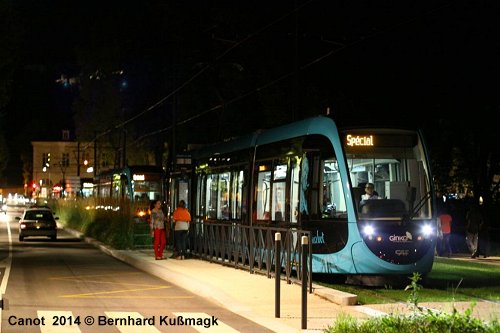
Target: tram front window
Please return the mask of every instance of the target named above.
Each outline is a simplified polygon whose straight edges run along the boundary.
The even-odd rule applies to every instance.
[[[391,136],[386,134],[384,140],[375,141],[375,145],[368,147],[346,147],[346,154],[352,186],[352,193],[360,218],[401,218],[406,215],[415,218],[427,219],[431,217],[430,200],[430,186],[422,147],[415,134]],[[375,200],[363,200],[362,196],[365,192],[366,184],[374,184]],[[374,138],[381,137],[373,134]]]

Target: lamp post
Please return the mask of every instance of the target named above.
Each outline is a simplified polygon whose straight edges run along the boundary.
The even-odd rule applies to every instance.
[[[61,198],[64,198],[65,194],[64,196],[66,186],[65,173],[67,166],[64,161],[60,161],[62,162],[59,162],[59,166],[62,174],[61,194]]]
[[[45,179],[46,183],[45,185],[46,191],[45,195],[48,199],[50,197],[51,191],[51,182],[50,171],[50,167],[49,163],[46,163],[45,166],[43,166],[42,170],[43,172],[48,174],[48,179]],[[40,185],[42,185],[41,183]]]

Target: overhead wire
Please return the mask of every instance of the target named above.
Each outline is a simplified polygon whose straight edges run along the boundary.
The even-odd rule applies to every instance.
[[[296,71],[291,71],[261,86],[220,104],[214,106],[195,115],[171,125],[168,126],[162,129],[159,129],[143,135],[139,137],[128,145],[126,146],[132,145],[148,137],[162,133],[170,130],[177,126],[182,125],[205,115],[218,109],[220,109],[265,89],[293,75],[295,75]],[[351,43],[343,44],[338,43],[339,47],[332,50],[299,67],[298,71],[302,71],[341,51],[371,39],[379,35],[384,34],[398,27],[414,22],[422,16],[425,16],[433,12],[441,9],[450,5],[452,3],[447,3],[425,12],[421,15],[416,16],[412,18],[393,25],[385,29],[374,32],[359,38]]]
[[[128,119],[114,126],[114,129],[118,129],[126,125],[162,105],[167,100],[179,92],[207,70],[213,66],[230,52],[244,43],[258,35],[302,8],[315,0],[308,0],[280,17],[265,25],[261,28],[250,34],[244,38],[238,41],[228,48],[218,56],[210,63],[207,64],[171,92],[147,108]],[[107,134],[111,131],[108,130],[98,135],[100,137]],[[96,136],[91,142],[95,141],[98,137]]]

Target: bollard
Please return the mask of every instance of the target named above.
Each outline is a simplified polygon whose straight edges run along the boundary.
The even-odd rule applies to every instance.
[[[280,262],[281,240],[281,233],[277,232],[276,234],[275,232],[275,318],[280,318],[280,278],[281,266]]]
[[[308,249],[309,241],[307,236],[302,236],[301,240],[302,248],[302,281],[301,285],[302,289],[302,324],[301,329],[307,329],[307,287],[308,283],[307,272],[307,265]]]

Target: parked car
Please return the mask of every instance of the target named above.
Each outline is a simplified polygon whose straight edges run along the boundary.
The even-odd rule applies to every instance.
[[[57,225],[56,220],[60,219],[54,216],[53,211],[49,208],[27,208],[21,217],[16,217],[19,221],[19,241],[23,241],[25,237],[40,236],[44,236],[48,237],[54,242],[57,238]]]

